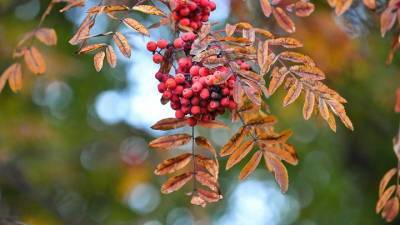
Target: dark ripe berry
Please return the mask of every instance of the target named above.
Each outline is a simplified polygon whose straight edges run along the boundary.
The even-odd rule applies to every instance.
[[[211,101],[209,105],[211,109],[217,109],[219,107],[220,103],[216,101]]]
[[[209,7],[211,11],[214,11],[216,8],[216,4],[212,1],[209,2]]]
[[[182,105],[181,110],[184,114],[188,114],[190,111],[190,107],[188,106],[183,106]]]
[[[173,110],[177,110],[181,108],[181,105],[178,103],[171,101],[171,107]]]
[[[164,93],[164,92],[166,89],[165,83],[159,83],[158,86],[158,90],[160,93]]]
[[[187,120],[188,125],[194,127],[192,126],[196,126],[197,122],[197,119],[196,119],[192,117]]]
[[[183,119],[185,115],[181,110],[177,110],[175,113],[175,117],[178,119]]]
[[[175,79],[176,83],[180,84],[184,83],[186,79],[184,74],[180,73],[179,73],[175,75]]]
[[[222,91],[222,95],[227,96],[230,94],[230,90],[227,88],[223,88]]]
[[[188,99],[192,97],[193,93],[194,92],[190,89],[187,88],[183,90],[182,95],[184,98]]]
[[[200,107],[204,108],[208,106],[208,101],[206,100],[201,100],[200,103]]]
[[[198,76],[199,75],[199,71],[200,67],[195,65],[196,66],[193,66],[191,67],[189,73],[190,71],[190,75],[194,76]]]
[[[154,54],[153,57],[153,62],[157,64],[161,64],[159,63],[163,62],[163,56],[162,56],[159,54]]]
[[[155,75],[155,78],[160,81],[162,81],[163,77],[163,73],[159,72],[158,71]]]
[[[168,45],[168,41],[163,39],[161,39],[157,41],[157,44],[158,48],[163,49],[165,49]]]
[[[204,17],[203,15],[201,21],[203,22],[207,22],[209,20],[209,16],[208,15],[204,15]]]
[[[237,105],[234,101],[230,101],[229,106],[229,107],[231,110],[235,110],[237,106]]]
[[[180,101],[179,96],[173,93],[170,100],[180,105]]]
[[[209,5],[209,0],[200,0],[199,4],[200,2],[200,6],[204,7],[208,7]]]
[[[186,32],[188,33],[184,33],[181,38],[182,38],[182,40],[186,42],[193,41],[196,37],[196,35],[192,32]]]
[[[165,83],[167,88],[170,89],[175,89],[177,84],[176,83],[175,79],[171,78],[170,79],[169,77]]]
[[[250,70],[250,68],[251,68],[249,64],[245,63],[243,63],[240,65],[240,69],[245,70]]]
[[[217,113],[221,115],[225,113],[225,109],[223,108],[218,108],[217,111]]]
[[[197,23],[193,21],[193,22],[190,23],[190,27],[194,30],[200,29],[199,28],[199,27],[198,23]]]
[[[175,39],[173,44],[175,48],[179,48],[177,49],[183,48],[184,44],[185,46],[185,41],[180,38],[176,38],[178,39]]]
[[[179,14],[182,16],[188,16],[189,15],[191,10],[187,7],[185,7],[179,10]]]
[[[198,97],[193,97],[191,100],[191,104],[194,105],[199,105],[200,103],[200,98]]]
[[[153,52],[157,50],[157,43],[153,41],[149,41],[151,42],[148,42],[146,48],[147,46],[147,50]]]
[[[195,2],[189,2],[188,5],[189,10],[192,11],[196,10],[198,6]]]
[[[192,88],[193,92],[198,92],[202,90],[203,86],[200,82],[195,82],[194,84],[193,82]]]
[[[222,97],[221,96],[220,94],[216,92],[212,92],[211,94],[211,98],[217,100],[218,100]]]
[[[181,105],[182,105],[186,106],[190,104],[190,100],[186,98],[181,98],[180,101]]]
[[[222,106],[227,107],[229,107],[230,102],[229,98],[225,97],[226,98],[222,98],[220,102]]]
[[[181,85],[180,85],[176,86],[176,88],[174,89],[174,93],[178,95],[182,95],[182,94],[184,87]]]
[[[195,105],[196,106],[192,106],[191,109],[191,114],[196,115],[200,114],[201,110],[199,106]]]
[[[163,99],[169,100],[172,96],[172,95],[171,91],[168,91],[168,90],[164,92],[162,96]]]
[[[179,23],[181,26],[189,26],[191,21],[189,20],[191,19],[185,18],[184,18],[180,20]]]
[[[200,93],[200,98],[205,99],[207,99],[210,95],[210,93],[208,89],[202,89]]]
[[[209,75],[209,70],[205,67],[201,67],[199,70],[199,75],[201,76],[205,76]]]
[[[212,115],[208,114],[207,114],[203,116],[202,119],[204,121],[208,121],[213,120]]]

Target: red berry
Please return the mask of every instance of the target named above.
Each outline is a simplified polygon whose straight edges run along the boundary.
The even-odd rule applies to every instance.
[[[181,26],[189,26],[190,24],[190,19],[186,18],[184,18],[179,21],[181,22],[179,22]]]
[[[227,88],[223,88],[222,90],[222,94],[225,96],[229,95],[230,94],[230,90]]]
[[[192,86],[193,93],[194,92],[199,92],[203,87],[203,85],[199,82],[195,82]]]
[[[188,16],[189,15],[191,10],[187,7],[185,7],[179,10],[179,14],[182,16]]]
[[[192,82],[194,83],[199,82],[200,78],[199,76],[195,76],[193,77],[192,78]]]
[[[180,73],[179,73],[175,75],[175,79],[176,83],[181,84],[185,82],[185,78],[184,74]]]
[[[206,77],[201,77],[200,76],[199,81],[203,86],[204,86],[208,85],[206,83]]]
[[[176,86],[176,88],[174,89],[174,93],[178,95],[181,95],[183,91],[184,87],[181,85],[180,85]]]
[[[178,38],[176,39],[175,39],[173,44],[175,48],[176,48],[180,49],[178,48],[183,48],[183,47],[185,44],[184,40],[180,39],[182,38]]]
[[[147,50],[153,52],[157,50],[157,43],[153,41],[149,41],[151,42],[148,42],[146,48],[147,46]]]
[[[177,84],[176,83],[175,79],[171,78],[170,79],[169,77],[165,83],[167,88],[170,89],[175,89]]]
[[[190,107],[188,106],[183,106],[182,105],[181,110],[184,114],[188,114],[190,111]]]
[[[194,92],[190,89],[187,88],[183,90],[182,94],[184,98],[189,99],[191,96],[192,98],[193,93]]]
[[[161,93],[163,93],[166,89],[165,83],[159,83],[158,86],[158,91]]]
[[[163,39],[161,39],[157,41],[157,44],[158,48],[163,49],[165,49],[168,45],[168,41]]]
[[[208,89],[202,89],[200,93],[200,97],[203,99],[207,99],[210,95],[210,93]]]
[[[165,91],[162,96],[162,98],[168,100],[172,97],[172,93],[169,91]]]
[[[226,98],[221,99],[221,105],[225,107],[228,107],[230,105],[230,101],[229,98],[226,97]]]
[[[188,33],[184,33],[181,38],[182,38],[182,40],[186,42],[193,41],[196,37],[196,35],[192,32],[186,32]]]
[[[181,105],[185,105],[186,106],[190,104],[190,100],[186,98],[181,98],[180,101]]]
[[[181,106],[179,102],[177,102],[171,101],[171,107],[173,110],[177,110],[181,108]]]
[[[216,8],[216,4],[212,1],[209,2],[209,7],[211,11],[214,11]]]
[[[205,7],[209,6],[209,0],[200,0],[200,6]]]
[[[177,110],[175,113],[175,117],[178,119],[183,119],[185,115],[181,110]]]
[[[194,105],[199,105],[200,103],[200,98],[198,97],[193,97],[191,100],[191,104]]]
[[[197,23],[193,21],[193,22],[190,23],[190,27],[194,30],[200,29],[199,28],[199,27],[198,23]]]
[[[200,107],[196,105],[197,106],[192,106],[191,108],[191,112],[193,115],[197,115],[200,114],[201,111]]]
[[[235,110],[237,106],[237,105],[234,101],[230,101],[229,106],[229,107],[231,110]]]
[[[178,66],[181,68],[188,68],[190,67],[192,63],[190,59],[188,58],[180,58],[178,61]]]
[[[240,65],[240,69],[245,70],[250,70],[250,68],[251,68],[249,64],[245,63],[243,63]]]
[[[163,56],[162,56],[159,54],[154,54],[153,57],[153,62],[157,64],[161,64],[159,63],[163,62]]]
[[[205,76],[209,75],[209,72],[207,68],[205,67],[201,67],[199,70],[199,75],[201,76]]]
[[[215,109],[219,107],[219,102],[215,101],[211,101],[210,104],[209,103],[211,109]]]
[[[198,121],[194,118],[192,117],[188,119],[187,122],[189,125],[189,126],[193,126],[191,127],[196,126],[197,122]]]
[[[192,66],[190,69],[190,75],[194,76],[198,76],[199,75],[199,71],[200,67],[198,66]]]
[[[189,2],[188,7],[190,11],[193,11],[197,9],[198,5],[197,4],[193,2]]]
[[[155,75],[155,78],[160,81],[163,79],[163,73],[159,72],[158,71]]]

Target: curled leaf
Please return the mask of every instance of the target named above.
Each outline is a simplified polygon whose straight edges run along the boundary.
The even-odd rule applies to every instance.
[[[160,137],[150,142],[149,145],[151,148],[162,149],[169,149],[181,146],[186,144],[191,140],[192,136],[187,134],[172,134],[174,135],[169,135]]]
[[[192,158],[192,155],[189,153],[185,153],[176,157],[165,160],[157,166],[155,171],[153,172],[157,175],[163,175],[176,172],[177,171],[183,168],[187,165],[188,165]]]
[[[183,174],[169,178],[162,186],[161,188],[161,192],[164,194],[168,194],[178,190],[181,188],[194,177],[192,172],[188,172]]]

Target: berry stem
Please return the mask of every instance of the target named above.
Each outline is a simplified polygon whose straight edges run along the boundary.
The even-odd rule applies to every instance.
[[[195,153],[195,128],[196,127],[192,126],[192,153],[193,169],[193,175],[196,176],[196,172],[197,168],[196,169]],[[196,190],[196,180],[194,176],[193,183],[193,189],[192,196]]]

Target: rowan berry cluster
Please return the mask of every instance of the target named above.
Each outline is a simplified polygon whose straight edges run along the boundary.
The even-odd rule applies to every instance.
[[[203,22],[207,22],[210,16],[210,12],[216,10],[216,5],[213,1],[209,0],[193,0],[189,1],[185,0],[173,0],[175,4],[175,7],[172,13],[172,16],[176,23],[182,26],[191,28],[194,30],[198,30],[201,26]]]
[[[222,114],[227,110],[234,110],[237,106],[233,98],[233,88],[235,84],[236,76],[228,76],[231,72],[226,66],[221,66],[214,69],[210,69],[197,62],[193,62],[190,53],[191,45],[197,36],[193,32],[184,33],[172,43],[162,39],[156,42],[149,42],[146,48],[154,54],[153,61],[158,64],[164,62],[164,55],[168,51],[185,55],[177,60],[177,66],[174,71],[174,75],[158,72],[154,75],[160,82],[158,86],[158,91],[163,94],[161,100],[163,104],[170,102],[171,107],[175,112],[176,118],[184,118],[187,114],[189,117],[189,124],[193,126],[197,124],[197,120],[201,120],[205,121],[214,120],[217,115]],[[248,64],[242,63],[243,67]],[[224,77],[230,77],[225,80]]]

